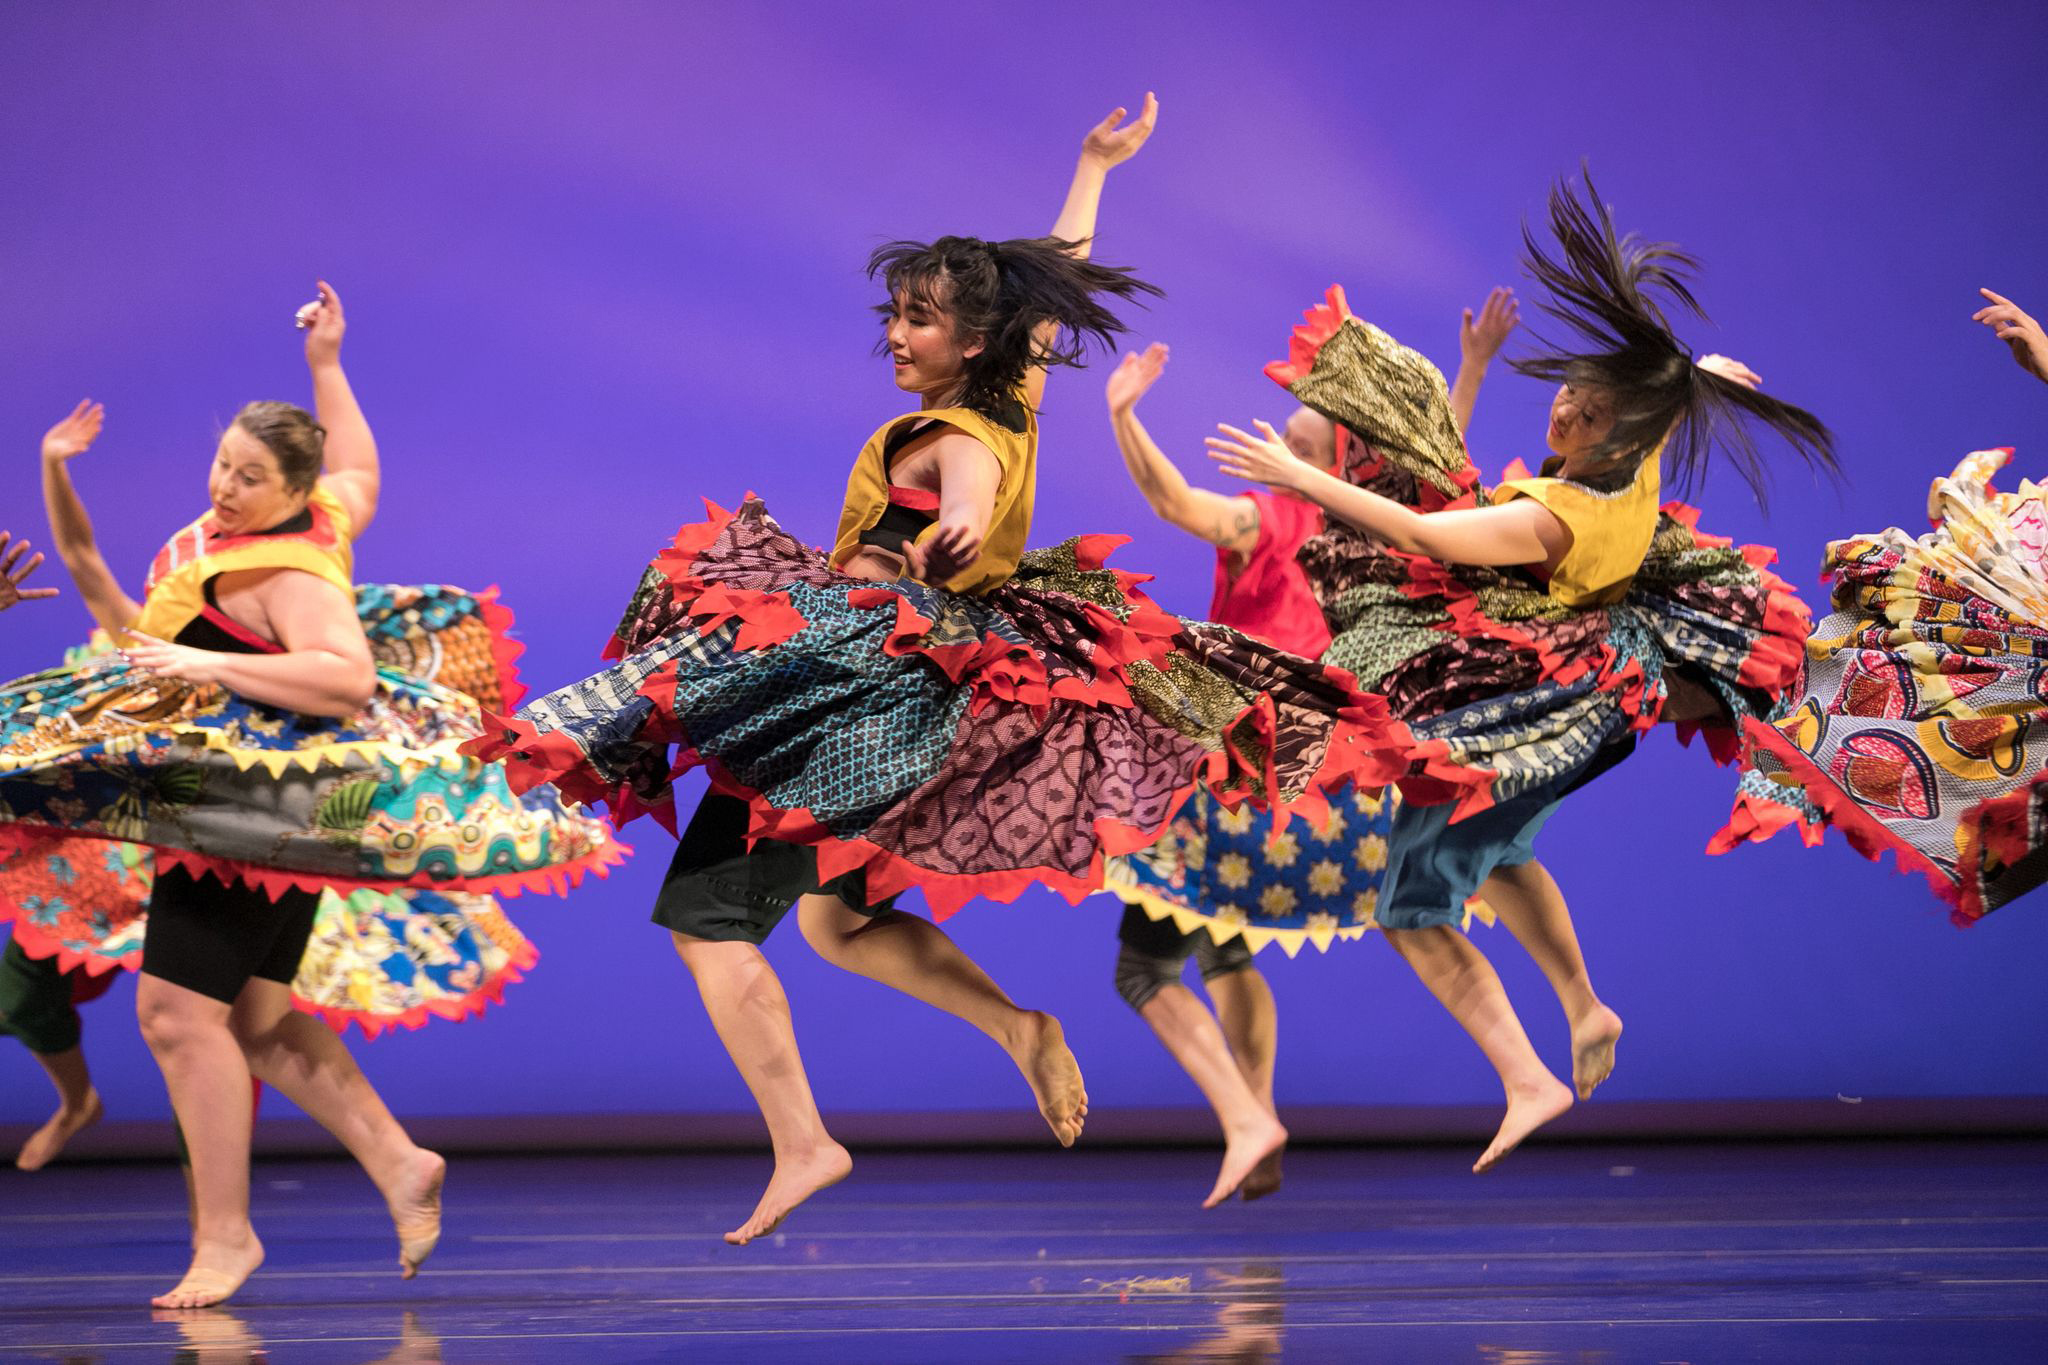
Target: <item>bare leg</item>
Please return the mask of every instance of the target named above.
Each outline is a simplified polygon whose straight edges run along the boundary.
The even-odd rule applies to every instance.
[[[820,955],[835,965],[888,986],[971,1023],[1004,1048],[1032,1088],[1043,1116],[1063,1146],[1072,1146],[1084,1127],[1088,1104],[1078,1064],[1065,1043],[1059,1021],[1045,1012],[1021,1009],[932,922],[894,910],[872,917],[860,915],[838,897],[808,894],[799,903],[799,920],[805,937]]]
[[[250,1076],[244,1055],[229,1026],[230,1006],[145,972],[138,982],[137,1011],[142,1033],[162,1072],[191,1157],[196,1229],[193,1261],[180,1285],[151,1300],[159,1308],[203,1307],[228,1299],[263,1260],[263,1250],[249,1221]]]
[[[358,1161],[384,1197],[400,1239],[401,1277],[411,1279],[439,1239],[441,1189],[447,1163],[438,1155],[414,1144],[368,1081],[339,1037],[325,1025],[292,1007],[287,985],[257,977],[246,984],[229,1017],[254,1077],[278,1090],[337,1138]]]
[[[1138,1011],[1176,1060],[1201,1089],[1215,1111],[1226,1137],[1226,1153],[1215,1185],[1202,1206],[1210,1209],[1231,1197],[1261,1163],[1277,1155],[1288,1138],[1267,1100],[1258,1096],[1227,1043],[1217,1021],[1186,986],[1175,982],[1158,989]]]
[[[103,1106],[94,1086],[81,1048],[75,1046],[62,1052],[33,1054],[49,1076],[58,1093],[59,1105],[55,1113],[24,1144],[16,1160],[16,1168],[26,1171],[39,1170],[58,1155],[72,1137],[103,1117]]]
[[[1571,1027],[1574,1087],[1583,1100],[1611,1074],[1622,1022],[1619,1016],[1596,997],[1562,891],[1538,861],[1496,869],[1480,893],[1543,972],[1555,990]]]
[[[851,1171],[851,1157],[825,1130],[799,1056],[786,996],[774,971],[756,944],[706,940],[674,933],[675,948],[695,980],[706,1011],[766,1120],[775,1158],[775,1171],[755,1210],[745,1222],[724,1236],[728,1244],[741,1245],[770,1232],[810,1195],[844,1178]]]
[[[1464,935],[1446,925],[1427,928],[1385,930],[1386,937],[1431,991],[1476,1042],[1501,1077],[1508,1107],[1500,1130],[1472,1169],[1480,1173],[1494,1166],[1537,1128],[1565,1112],[1572,1103],[1572,1092],[1547,1071],[1533,1049],[1490,962]]]
[[[1273,1087],[1277,1052],[1277,1008],[1269,985],[1256,968],[1248,967],[1211,977],[1204,983],[1233,1056],[1255,1094],[1278,1121]],[[1282,1150],[1277,1148],[1257,1165],[1242,1183],[1241,1193],[1248,1202],[1277,1192],[1282,1182]]]

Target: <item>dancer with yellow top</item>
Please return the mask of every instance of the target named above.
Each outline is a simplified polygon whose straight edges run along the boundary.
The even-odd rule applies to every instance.
[[[1722,449],[1761,494],[1762,459],[1743,422],[1760,420],[1817,467],[1833,468],[1828,432],[1810,414],[1757,393],[1757,375],[1723,356],[1695,360],[1673,335],[1661,301],[1699,312],[1685,279],[1693,259],[1673,247],[1620,237],[1588,182],[1584,201],[1562,186],[1550,198],[1556,257],[1525,233],[1528,270],[1548,295],[1541,309],[1576,334],[1576,346],[1551,347],[1514,363],[1519,371],[1559,383],[1546,438],[1553,455],[1540,478],[1513,477],[1489,497],[1468,460],[1441,374],[1420,355],[1347,312],[1340,289],[1296,331],[1288,359],[1267,368],[1297,399],[1361,438],[1340,476],[1309,469],[1264,422],[1253,432],[1226,425],[1208,444],[1225,473],[1303,493],[1325,509],[1332,526],[1300,554],[1335,637],[1324,661],[1349,669],[1410,728],[1376,924],[1493,1062],[1507,1095],[1504,1123],[1473,1169],[1485,1170],[1608,1075],[1622,1022],[1595,994],[1562,895],[1534,861],[1532,841],[1563,797],[1629,753],[1636,736],[1663,718],[1706,729],[1716,756],[1733,757],[1737,720],[1768,713],[1795,674],[1805,610],[1765,565],[1773,555],[1699,534],[1693,511],[1661,500],[1660,456],[1685,483]],[[1490,963],[1456,926],[1481,882],[1512,871],[1520,894],[1487,898],[1548,977],[1572,1025],[1574,1088],[1560,1083],[1536,1056]]]
[[[375,444],[340,364],[341,301],[323,284],[306,345],[319,419],[286,403],[250,403],[222,435],[207,479],[211,510],[173,537],[154,560],[142,602],[127,596],[102,557],[68,468],[101,434],[102,408],[83,402],[43,438],[43,483],[57,548],[96,621],[125,650],[19,680],[0,690],[0,842],[10,854],[52,850],[88,868],[138,846],[153,864],[137,1006],[144,1036],[160,1065],[191,1157],[196,1228],[192,1267],[159,1307],[197,1307],[228,1298],[263,1259],[247,1210],[251,1076],[281,1091],[342,1140],[380,1188],[399,1236],[401,1273],[411,1276],[438,1240],[442,1159],[410,1142],[331,1030],[292,1008],[290,993],[324,889],[394,891],[415,887],[477,893],[561,884],[621,856],[601,825],[542,790],[515,798],[500,771],[460,756],[455,746],[478,733],[478,707],[467,695],[377,666],[351,584],[352,539],[374,516],[381,482]]]
[[[852,1166],[820,1118],[797,1052],[785,996],[758,945],[797,901],[804,935],[824,957],[973,1023],[1010,1054],[1063,1146],[1080,1136],[1088,1104],[1079,1069],[1053,1017],[1018,1007],[930,921],[891,908],[898,893],[919,886],[941,919],[973,896],[1010,900],[1035,883],[1078,899],[1101,885],[1103,858],[1151,842],[1195,787],[1284,806],[1348,777],[1376,718],[1346,679],[1224,628],[1180,622],[1103,562],[1119,538],[1091,535],[1027,553],[1037,469],[1037,407],[1050,366],[1080,364],[1087,345],[1123,330],[1106,303],[1156,291],[1089,258],[1103,181],[1149,138],[1158,106],[1150,96],[1134,121],[1120,108],[1089,133],[1051,237],[993,242],[955,236],[883,247],[868,264],[885,289],[882,350],[917,409],[883,423],[856,458],[833,552],[823,556],[781,530],[757,500],[686,527],[648,569],[612,642],[613,669],[532,702],[476,751],[626,816],[649,809],[673,823],[673,777],[702,764],[713,784],[686,827],[655,908],[768,1124],[776,1169],[756,1208],[726,1239],[750,1242]]]

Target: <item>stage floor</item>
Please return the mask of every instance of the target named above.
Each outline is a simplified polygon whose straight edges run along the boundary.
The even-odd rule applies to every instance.
[[[1367,1360],[1590,1361],[1968,1361],[2036,1358],[2048,1328],[2048,1143],[1974,1142],[1534,1146],[1484,1178],[1464,1172],[1473,1153],[1447,1147],[1307,1150],[1291,1154],[1279,1196],[1204,1213],[1214,1159],[1197,1149],[858,1153],[854,1177],[813,1200],[773,1239],[735,1250],[716,1235],[744,1218],[769,1170],[765,1155],[462,1157],[450,1170],[447,1235],[420,1279],[397,1280],[391,1231],[365,1178],[341,1161],[263,1162],[256,1171],[256,1220],[270,1259],[229,1309],[153,1316],[145,1298],[178,1278],[186,1233],[180,1179],[169,1165],[82,1164],[0,1178],[0,1357],[73,1362],[343,1362],[964,1361]]]

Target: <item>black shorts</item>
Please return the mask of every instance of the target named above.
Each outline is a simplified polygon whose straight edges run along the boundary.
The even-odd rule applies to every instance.
[[[149,904],[142,968],[143,972],[231,1005],[251,978],[290,984],[295,978],[317,917],[319,894],[293,888],[273,901],[267,893],[239,883],[226,885],[210,874],[198,878],[175,866],[158,870]]]
[[[1170,918],[1154,920],[1140,906],[1126,902],[1118,934],[1120,948],[1116,973],[1117,990],[1132,1008],[1139,1010],[1165,986],[1178,981],[1189,956],[1195,957],[1204,983],[1253,967],[1252,955],[1241,935],[1219,944],[1204,930],[1181,932]]]
[[[802,895],[818,893],[836,896],[862,915],[875,916],[895,908],[893,895],[877,905],[868,904],[864,871],[858,870],[820,882],[814,848],[762,839],[750,852],[745,844],[749,815],[745,802],[714,790],[703,798],[682,834],[652,911],[652,921],[680,934],[704,940],[761,943]]]

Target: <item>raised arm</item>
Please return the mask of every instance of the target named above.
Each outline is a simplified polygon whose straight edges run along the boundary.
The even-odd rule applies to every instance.
[[[53,541],[60,557],[97,624],[118,641],[120,633],[140,615],[141,605],[123,591],[97,548],[92,525],[71,481],[68,462],[91,447],[103,427],[104,406],[86,399],[46,433],[42,442],[42,487]]]
[[[1476,319],[1470,307],[1463,311],[1460,329],[1460,366],[1450,389],[1450,401],[1460,434],[1468,432],[1479,391],[1492,360],[1518,323],[1518,304],[1510,287],[1498,286],[1491,290]]]
[[[1270,425],[1260,420],[1257,435],[1220,423],[1221,436],[1207,439],[1211,454],[1225,474],[1296,491],[1324,508],[1328,514],[1401,551],[1452,563],[1502,566],[1556,563],[1570,547],[1571,533],[1557,517],[1531,499],[1519,499],[1502,506],[1423,513],[1317,469],[1294,457]]]
[[[2017,363],[2027,372],[2043,382],[2048,382],[2048,337],[2040,323],[2007,298],[1988,289],[1980,289],[1980,293],[1989,303],[1973,315],[1973,320],[1991,327],[1998,339],[2007,343]]]
[[[301,312],[300,322],[306,329],[305,353],[312,381],[316,417],[325,429],[323,481],[350,514],[353,535],[359,538],[376,515],[380,491],[380,466],[374,438],[341,364],[340,351],[346,325],[341,302],[333,289],[325,280],[318,282],[319,301]]]
[[[1158,100],[1150,91],[1136,120],[1123,124],[1129,110],[1120,106],[1087,133],[1067,194],[1049,235],[1074,244],[1071,250],[1082,259],[1090,256],[1102,192],[1109,170],[1135,154],[1152,134],[1158,111]],[[1038,407],[1045,381],[1045,367],[1036,367],[1027,374],[1025,399],[1033,408]],[[1049,345],[1057,333],[1057,324],[1044,324],[1038,338],[1041,345]]]
[[[198,683],[217,683],[251,700],[307,715],[337,717],[351,715],[368,703],[376,684],[375,668],[352,598],[334,585],[298,570],[261,570],[222,575],[226,588],[248,590],[271,626],[284,653],[246,654],[196,649],[130,631],[127,654],[132,663],[150,672]]]
[[[1131,478],[1154,511],[1162,520],[1235,553],[1248,554],[1256,543],[1259,525],[1259,504],[1249,496],[1221,494],[1192,486],[1152,439],[1135,412],[1137,403],[1159,377],[1169,357],[1166,345],[1156,342],[1141,354],[1127,354],[1107,383],[1107,398],[1115,438]]]

